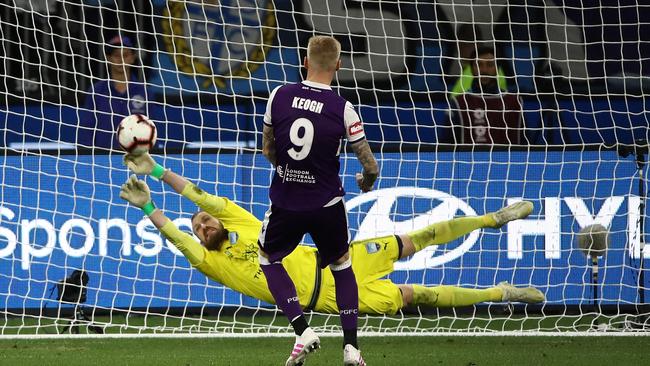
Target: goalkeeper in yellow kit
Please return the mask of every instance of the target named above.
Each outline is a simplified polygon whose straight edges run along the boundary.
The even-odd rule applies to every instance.
[[[147,184],[133,176],[122,186],[120,197],[143,210],[154,224],[183,254],[192,266],[213,280],[240,293],[270,303],[274,303],[258,261],[258,238],[262,224],[255,216],[228,199],[206,193],[183,177],[157,164],[147,152],[139,155],[125,155],[125,163],[133,173],[150,175],[164,182],[201,208],[192,218],[192,229],[200,243],[190,235],[178,229],[152,202]],[[396,284],[384,277],[393,271],[393,263],[431,245],[444,244],[480,228],[499,228],[508,222],[528,216],[532,210],[532,203],[523,201],[482,216],[457,218],[433,224],[419,230],[400,235],[393,235],[350,243],[350,254],[359,289],[359,312],[367,314],[394,314],[405,306],[451,307],[465,306],[483,302],[517,301],[532,303],[545,301],[545,296],[533,287],[517,288],[507,283],[484,289],[471,289],[452,286],[438,286],[430,287],[414,284]],[[317,249],[300,244],[292,253],[283,259],[283,264],[296,286],[300,304],[305,309],[325,313],[337,314],[334,280],[329,268],[320,269]]]

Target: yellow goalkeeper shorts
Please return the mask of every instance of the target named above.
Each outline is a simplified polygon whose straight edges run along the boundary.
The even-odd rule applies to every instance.
[[[352,260],[352,266],[359,288],[359,311],[363,314],[379,314],[394,315],[403,305],[402,296],[398,286],[388,279],[381,279],[393,271],[393,263],[398,259],[399,249],[396,237],[393,235],[384,237],[352,242],[349,250]],[[315,307],[315,311],[335,314],[339,311],[336,302],[334,282],[330,269],[326,268],[323,274],[321,293]]]
[[[350,253],[352,261],[352,266],[358,283],[361,284],[373,281],[382,278],[391,273],[394,269],[394,262],[398,259],[399,253],[398,241],[394,235],[353,242],[350,245]]]
[[[386,278],[382,280],[376,280],[359,285],[359,310],[361,314],[382,315],[393,315],[399,311],[403,306],[403,301],[401,292],[396,284]]]
[[[395,314],[402,306],[403,302],[401,292],[397,286],[391,281],[383,278],[394,270],[394,262],[398,259],[399,251],[397,238],[393,235],[352,242],[350,246],[350,253],[352,260],[352,266],[359,285],[359,308],[361,313],[370,314]]]

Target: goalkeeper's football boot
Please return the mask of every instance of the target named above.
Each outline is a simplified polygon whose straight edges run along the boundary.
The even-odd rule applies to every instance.
[[[307,356],[311,353],[315,352],[320,346],[320,341],[318,337],[315,333],[311,328],[306,328],[302,335],[296,337],[296,341],[293,348],[292,352],[286,362],[286,366],[302,366]]]
[[[495,224],[492,228],[500,228],[507,223],[511,221],[525,218],[532,212],[533,208],[533,203],[529,201],[521,201],[512,204],[497,211],[491,214],[493,219],[495,220]]]
[[[344,348],[344,366],[367,366],[361,355],[360,351],[350,344],[346,344]]]
[[[502,296],[502,301],[507,302],[539,303],[545,301],[545,297],[543,293],[537,289],[532,287],[528,287],[518,288],[504,281],[498,284],[497,287],[501,289],[503,293]]]

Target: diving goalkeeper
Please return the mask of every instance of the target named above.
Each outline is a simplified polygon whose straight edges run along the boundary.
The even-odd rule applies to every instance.
[[[257,240],[262,224],[255,216],[228,199],[209,194],[179,175],[156,164],[148,153],[137,155],[126,155],[124,161],[133,173],[149,175],[164,182],[197,205],[201,209],[192,216],[192,229],[200,244],[190,235],[178,229],[152,202],[148,185],[133,175],[121,188],[120,197],[143,210],[153,223],[183,254],[191,265],[211,279],[242,294],[270,303],[275,303],[259,264]],[[393,271],[393,263],[429,246],[444,244],[480,228],[499,228],[508,222],[528,216],[532,210],[532,203],[523,201],[482,216],[457,218],[433,224],[406,234],[388,236],[352,242],[349,250],[359,289],[359,312],[367,314],[382,314],[393,315],[406,306],[443,307],[461,307],[483,302],[514,301],[532,303],[542,302],[546,299],[540,291],[532,287],[517,288],[505,282],[487,289],[472,289],[453,286],[440,286],[428,287],[416,284],[396,284],[384,277]],[[317,249],[301,244],[290,255],[283,259],[283,264],[296,286],[299,302],[304,309],[333,314],[338,314],[333,276],[328,268],[320,269]]]

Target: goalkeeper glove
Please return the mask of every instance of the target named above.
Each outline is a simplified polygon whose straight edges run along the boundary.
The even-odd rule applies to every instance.
[[[121,186],[120,197],[133,205],[142,209],[147,216],[151,215],[155,210],[151,197],[150,191],[146,183],[142,180],[138,180],[136,176],[132,175],[126,183]]]
[[[146,152],[139,154],[126,154],[124,158],[124,163],[132,172],[136,174],[149,175],[158,180],[162,179],[163,176],[167,170],[161,165],[156,163],[152,157],[150,156],[148,152]]]

